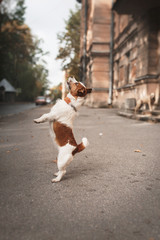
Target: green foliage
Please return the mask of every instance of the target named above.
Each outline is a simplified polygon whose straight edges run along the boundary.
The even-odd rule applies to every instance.
[[[18,73],[18,77],[19,83],[16,85],[19,87],[17,87],[20,91],[18,98],[19,100],[30,101],[34,100],[35,97],[39,95],[44,95],[44,93],[48,86],[47,78],[48,72],[42,65],[37,65],[33,66],[33,65],[28,63],[28,64],[23,62],[17,67]]]
[[[79,57],[80,45],[80,10],[78,6],[76,4],[76,8],[75,12],[71,10],[70,11],[70,15],[68,20],[66,21],[65,22],[65,32],[60,33],[57,35],[59,42],[59,51],[56,59],[61,59],[62,61],[62,69],[67,71],[69,75],[73,75],[74,76],[79,80],[80,73],[78,72],[80,71],[79,66],[80,61]]]
[[[18,0],[16,8],[14,13],[13,18],[18,21],[19,24],[24,24],[25,20],[24,16],[25,14],[26,7],[24,5],[25,1],[23,0]]]
[[[15,88],[19,90],[18,100],[34,100],[35,97],[41,93],[42,96],[47,86],[47,82],[48,72],[45,67],[45,65],[41,65],[37,64],[41,58],[45,54],[39,46],[41,41],[33,36],[32,35],[30,29],[27,25],[24,24],[25,19],[24,18],[25,11],[24,0],[16,0],[16,5],[10,9],[8,7],[11,1],[13,5],[14,0],[3,0],[0,4],[0,67],[0,80],[6,78]]]

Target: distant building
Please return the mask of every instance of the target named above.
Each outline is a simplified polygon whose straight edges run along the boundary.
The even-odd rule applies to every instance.
[[[121,0],[114,1],[110,0],[78,0],[82,3],[81,20],[81,50],[80,54],[81,58],[81,65],[83,69],[83,79],[86,84],[93,87],[93,92],[88,99],[88,104],[95,107],[106,106],[111,103],[119,107],[124,107],[127,101],[131,99],[136,101],[130,101],[133,108],[137,99],[145,95],[148,95],[153,92],[156,94],[156,102],[158,105],[160,90],[160,7],[160,1],[154,0],[129,1]]]
[[[0,83],[0,101],[5,102],[13,102],[15,101],[16,91],[14,87],[5,79],[3,79]]]

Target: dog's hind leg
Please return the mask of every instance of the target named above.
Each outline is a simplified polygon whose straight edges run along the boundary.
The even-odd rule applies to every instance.
[[[62,177],[66,174],[66,168],[68,164],[69,166],[69,163],[73,160],[73,156],[72,154],[68,154],[65,156],[63,156],[63,159],[59,159],[58,157],[58,166],[59,172],[55,173],[54,175],[58,176],[57,177],[53,179],[52,180],[53,183],[61,181]]]
[[[73,159],[72,151],[76,148],[75,147],[70,145],[71,144],[67,144],[67,145],[60,148],[60,151],[58,155],[58,159],[57,164],[59,172],[55,174],[57,177],[53,179],[52,178],[52,182],[59,182],[65,174],[66,172],[66,168],[70,163]]]
[[[68,164],[69,166],[69,164],[73,159],[73,155],[69,154],[65,156],[63,156],[63,159],[61,159],[57,160],[57,163],[59,171],[53,174],[58,177],[58,176],[62,174],[63,171],[65,171],[65,173],[64,172],[62,176],[61,179],[62,178],[66,172],[66,168]],[[58,180],[60,181],[62,179]],[[54,180],[53,178],[52,180]]]

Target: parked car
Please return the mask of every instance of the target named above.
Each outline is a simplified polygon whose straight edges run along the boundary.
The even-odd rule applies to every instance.
[[[38,96],[35,101],[35,104],[38,105],[44,105],[48,102],[46,102],[46,98],[43,96]]]

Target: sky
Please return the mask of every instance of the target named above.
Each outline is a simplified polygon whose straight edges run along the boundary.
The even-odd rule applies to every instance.
[[[42,39],[43,41],[40,46],[45,52],[49,52],[49,56],[45,56],[45,60],[47,63],[47,68],[49,72],[48,78],[50,83],[49,86],[52,87],[57,85],[61,82],[63,77],[63,73],[61,70],[61,60],[55,60],[58,53],[58,43],[57,34],[65,30],[65,20],[68,20],[69,14],[70,9],[75,10],[76,4],[80,4],[75,0],[25,0],[26,12],[25,19],[25,23],[30,27],[32,34],[38,37],[38,39]]]

